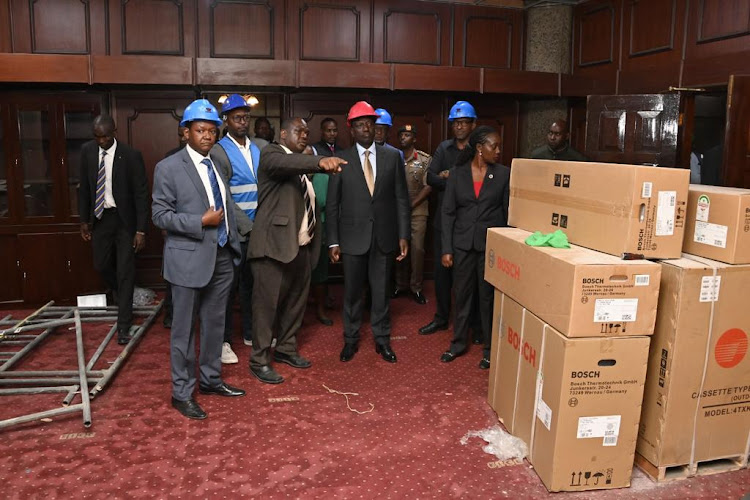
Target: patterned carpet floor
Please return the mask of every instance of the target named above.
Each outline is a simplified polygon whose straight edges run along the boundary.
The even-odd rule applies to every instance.
[[[170,407],[169,335],[158,317],[108,389],[92,401],[93,426],[84,430],[79,414],[55,417],[48,422],[34,422],[0,430],[0,497],[5,498],[364,498],[500,498],[529,499],[552,497],[527,462],[504,464],[482,450],[483,442],[475,438],[463,446],[459,441],[468,431],[485,429],[498,421],[486,402],[488,372],[479,370],[480,345],[448,365],[438,359],[450,343],[450,330],[423,337],[417,334],[418,327],[430,321],[434,310],[432,282],[427,284],[428,305],[418,305],[406,297],[392,301],[392,345],[399,362],[391,365],[376,355],[369,326],[364,326],[358,355],[349,363],[341,363],[342,325],[339,311],[331,311],[334,327],[319,325],[310,306],[299,339],[299,352],[314,363],[310,370],[296,370],[284,364],[275,367],[287,380],[273,387],[250,377],[247,366],[250,351],[238,334],[234,346],[241,362],[224,366],[224,380],[248,391],[245,397],[235,398],[195,395],[209,416],[205,421],[189,421]],[[658,485],[636,470],[631,489],[563,494],[568,499],[713,498],[739,498],[750,489],[750,469]],[[60,329],[17,369],[76,369],[74,333]],[[0,397],[0,420],[60,405],[61,395]],[[86,326],[85,342],[88,356],[107,332],[108,325]],[[349,397],[351,407],[364,413],[351,412],[344,397],[325,389],[359,394]],[[112,362],[117,353],[116,346],[110,347],[100,363]],[[331,287],[337,306],[341,304],[341,286]]]

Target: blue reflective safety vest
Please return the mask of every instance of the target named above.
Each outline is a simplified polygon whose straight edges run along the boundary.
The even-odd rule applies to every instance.
[[[232,166],[233,175],[229,182],[231,195],[238,207],[244,211],[248,216],[250,220],[254,221],[258,204],[257,178],[256,173],[259,165],[260,149],[250,141],[246,139],[249,145],[254,170],[250,168],[240,150],[230,137],[226,136],[218,142],[223,147]]]

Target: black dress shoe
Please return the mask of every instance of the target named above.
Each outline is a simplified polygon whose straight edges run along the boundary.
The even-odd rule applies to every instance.
[[[291,355],[286,354],[275,351],[273,355],[273,361],[279,362],[287,364],[295,368],[305,369],[311,367],[311,362],[305,358],[302,357],[297,354]]]
[[[283,377],[270,367],[266,365],[259,367],[255,367],[251,366],[250,371],[252,375],[262,382],[270,384],[278,384],[284,381]]]
[[[396,287],[392,293],[390,297],[394,299],[397,298],[404,294],[406,291],[397,287]]]
[[[433,321],[419,329],[419,334],[424,335],[432,334],[439,330],[448,330],[448,323],[441,323],[434,320]]]
[[[397,362],[396,356],[394,352],[388,344],[384,345],[377,344],[375,348],[376,353],[380,354],[383,359],[388,362],[393,363]]]
[[[488,358],[484,358],[484,356],[478,365],[480,369],[485,370],[489,369],[490,367],[490,361]]]
[[[423,292],[414,292],[412,295],[415,302],[421,305],[422,305],[426,304],[427,300],[422,293]]]
[[[118,345],[125,345],[129,343],[132,339],[132,337],[129,333],[129,328],[126,330],[118,330],[118,337],[117,341]]]
[[[227,397],[234,397],[243,396],[247,393],[244,390],[237,388],[231,386],[227,384],[222,382],[219,386],[213,387],[206,387],[199,384],[199,389],[200,393],[208,395],[217,395]]]
[[[453,361],[462,354],[456,354],[450,351],[445,351],[441,356],[440,361],[446,363],[448,363]]]
[[[186,401],[180,401],[172,397],[171,405],[176,409],[184,416],[191,419],[201,420],[206,418],[208,416],[193,398]]]
[[[356,344],[346,343],[340,354],[340,361],[347,362],[351,360],[357,352],[358,348]]]
[[[326,326],[332,326],[334,321],[329,318],[324,316],[317,316],[318,321],[322,324]]]

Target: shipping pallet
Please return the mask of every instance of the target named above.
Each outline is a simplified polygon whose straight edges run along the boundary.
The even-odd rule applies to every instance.
[[[635,465],[639,468],[655,482],[666,482],[699,476],[704,476],[739,470],[748,467],[748,456],[737,456],[711,460],[700,461],[692,466],[689,464],[669,466],[657,466],[653,464],[641,455],[637,453],[635,455]]]

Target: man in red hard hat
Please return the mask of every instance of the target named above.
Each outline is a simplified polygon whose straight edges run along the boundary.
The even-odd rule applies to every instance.
[[[345,345],[340,355],[341,362],[351,361],[358,349],[363,304],[362,289],[367,278],[371,287],[372,307],[370,316],[377,352],[388,362],[394,363],[398,360],[390,345],[390,330],[389,296],[386,289],[390,279],[395,253],[399,262],[408,255],[410,234],[410,204],[405,175],[398,152],[374,144],[376,112],[370,104],[360,100],[351,107],[347,119],[354,145],[339,155],[348,162],[348,168],[330,179],[326,209],[327,213],[329,255],[332,262],[343,261],[345,291],[343,313]]]

